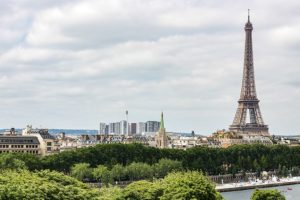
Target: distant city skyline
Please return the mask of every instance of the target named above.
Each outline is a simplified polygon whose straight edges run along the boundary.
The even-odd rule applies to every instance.
[[[258,95],[265,123],[269,125],[269,134],[300,134],[298,122],[300,118],[300,66],[300,36],[299,38],[300,24],[299,1],[293,0],[284,3],[280,1],[227,1],[223,4],[217,1],[179,0],[152,1],[140,0],[82,0],[9,1],[5,0],[1,2],[0,13],[0,128],[22,128],[29,124],[38,127],[70,129],[99,129],[99,123],[126,120],[125,111],[129,111],[128,122],[159,121],[161,110],[165,115],[165,126],[167,130],[178,132],[189,132],[193,130],[198,134],[210,134],[219,129],[227,129],[236,110],[237,101],[239,97],[243,66],[244,40],[244,25],[247,18],[247,9],[251,8],[251,20],[254,25],[253,36],[255,74]]]

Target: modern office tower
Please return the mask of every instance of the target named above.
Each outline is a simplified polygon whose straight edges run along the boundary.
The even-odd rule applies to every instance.
[[[115,130],[114,128],[114,134],[119,135],[121,132],[121,123],[119,122],[115,122],[114,125]]]
[[[137,124],[137,134],[141,135],[142,134],[145,132],[146,132],[146,124],[144,122],[140,122],[138,123]]]
[[[156,121],[148,121],[146,122],[145,131],[148,132],[156,132],[158,131],[160,126],[160,122]]]
[[[130,130],[129,128],[130,132],[130,135],[135,135],[137,132],[137,123],[130,123]]]
[[[105,128],[105,135],[108,135],[109,133],[109,125],[106,125]]]
[[[106,124],[101,122],[100,121],[99,128],[99,134],[104,135],[105,134]]]
[[[259,101],[257,97],[255,83],[254,68],[253,61],[252,38],[252,33],[253,27],[250,21],[249,12],[248,15],[248,20],[246,24],[244,29],[246,34],[245,44],[244,59],[244,66],[243,73],[242,86],[240,95],[240,99],[238,101],[238,107],[232,124],[229,128],[229,130],[240,134],[261,135],[268,136],[269,134],[268,130],[268,126],[264,124],[259,105]],[[249,120],[248,122],[247,117]]]
[[[128,137],[130,133],[129,126],[128,115],[129,113],[127,109],[125,112],[126,117],[126,121],[127,125],[126,123],[127,131],[126,129],[126,134]]]
[[[129,123],[125,120],[123,120],[119,122],[113,122],[108,124],[102,123],[100,123],[100,127],[99,132],[101,134],[107,134],[124,135],[126,136],[138,134],[138,135],[142,134],[146,132],[153,133],[157,132],[159,130],[160,122],[156,121],[151,121],[134,123]]]
[[[109,134],[113,134],[115,132],[114,123],[109,123]]]
[[[120,128],[121,130],[120,123],[121,122],[116,122],[112,123],[109,123],[109,134],[120,134]]]
[[[128,125],[126,120],[122,120],[119,124],[120,124],[120,134],[123,135],[128,135]]]

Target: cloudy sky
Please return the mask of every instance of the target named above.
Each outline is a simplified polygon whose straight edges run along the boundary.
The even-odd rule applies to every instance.
[[[229,0],[225,1],[209,0],[205,1],[197,0],[58,0],[0,0],[0,128],[23,127],[30,123],[35,127],[97,129],[100,121],[106,122],[124,120],[125,109],[129,109],[129,121],[159,120],[161,109],[165,114],[165,123],[167,130],[187,132],[194,130],[198,133],[209,134],[218,129],[228,128],[234,117],[240,90],[243,64],[244,32],[243,28],[247,17],[247,9],[251,8],[251,20],[253,24],[254,58],[257,90],[264,122],[269,125],[271,134],[300,134],[300,128],[300,1],[296,0],[285,1],[267,0],[243,1]]]

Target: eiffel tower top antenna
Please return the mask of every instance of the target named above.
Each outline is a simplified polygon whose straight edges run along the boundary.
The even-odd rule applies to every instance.
[[[248,22],[250,22],[250,9],[248,9]]]

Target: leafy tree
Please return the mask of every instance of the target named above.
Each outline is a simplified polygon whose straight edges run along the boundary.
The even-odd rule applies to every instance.
[[[141,181],[137,181],[130,184],[124,189],[124,197],[125,199],[144,200],[158,200],[159,198],[163,193],[163,187],[156,182],[155,183],[143,180]]]
[[[153,177],[153,170],[150,165],[149,165],[145,163],[136,163],[134,162],[127,166],[126,167],[126,175],[128,176],[129,180],[134,180],[149,179]]]
[[[255,190],[252,195],[251,198],[251,200],[285,200],[285,198],[278,190],[272,189],[268,189],[270,190]]]
[[[18,170],[23,169],[27,169],[27,167],[24,161],[17,159],[15,155],[10,153],[8,154],[2,154],[0,157],[0,169],[13,169]]]
[[[261,171],[261,167],[260,166],[256,159],[253,161],[253,167],[254,171],[260,172]]]
[[[11,200],[28,199],[65,200],[63,199],[86,200],[92,200],[99,199],[101,194],[99,190],[88,187],[87,185],[71,177],[66,176],[61,173],[48,171],[32,172],[25,170],[14,171],[10,170],[4,170],[0,175],[0,199],[7,199]]]
[[[108,183],[112,182],[112,179],[111,174],[107,167],[103,165],[99,165],[95,168],[93,168],[92,173],[94,179],[103,183],[107,185]]]
[[[112,186],[108,187],[101,187],[99,192],[100,194],[98,198],[100,200],[124,200],[123,191],[120,187]]]
[[[80,164],[75,164],[71,169],[71,176],[79,180],[91,179],[92,175],[92,171],[90,167],[90,164],[86,163],[78,163]]]
[[[42,169],[42,163],[40,157],[37,155],[26,153],[8,153],[14,156],[13,157],[24,162],[27,169],[29,170],[33,170]]]
[[[116,166],[115,164],[111,170],[111,174],[112,178],[116,181],[120,181],[125,179],[125,170],[124,166],[120,165],[121,164],[116,164]]]
[[[282,169],[282,174],[285,178],[286,176],[287,178],[289,171],[286,166],[283,166]]]
[[[157,178],[161,178],[166,176],[169,172],[174,171],[179,171],[183,169],[182,164],[182,162],[174,160],[166,159],[160,159],[159,162],[154,165],[154,169],[155,175]]]
[[[300,170],[299,167],[293,167],[291,171],[292,176],[298,176],[300,174]]]
[[[182,200],[186,199],[209,200],[222,200],[223,198],[215,189],[214,184],[205,176],[201,173],[196,171],[190,171],[188,172],[183,172],[171,173],[162,180],[163,194],[160,198],[162,200],[170,200],[175,199]]]
[[[268,162],[266,156],[263,155],[260,159],[260,167],[262,170],[266,170],[267,166],[268,166]]]

